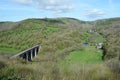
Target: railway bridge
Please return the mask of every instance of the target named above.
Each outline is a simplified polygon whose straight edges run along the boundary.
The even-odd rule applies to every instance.
[[[25,50],[15,55],[14,55],[11,57],[9,58],[20,58],[24,59],[28,61],[32,61],[33,58],[36,57],[37,53],[38,54],[40,46],[39,45],[35,45],[37,46],[34,46],[31,48]]]

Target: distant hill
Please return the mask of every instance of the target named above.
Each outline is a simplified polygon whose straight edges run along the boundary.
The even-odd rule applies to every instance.
[[[0,22],[0,31],[5,30],[13,29],[14,28],[23,26],[27,27],[25,26],[32,26],[35,22],[36,23],[48,23],[60,25],[58,24],[62,25],[66,26],[64,25],[69,26],[70,26],[74,25],[79,26],[80,23],[84,23],[84,21],[82,21],[72,18],[49,18],[39,19],[31,18],[33,19],[28,19],[17,22]],[[32,24],[32,25],[31,25],[31,24]]]
[[[0,31],[4,30],[8,30],[13,28],[16,24],[17,23],[11,22],[0,22]]]

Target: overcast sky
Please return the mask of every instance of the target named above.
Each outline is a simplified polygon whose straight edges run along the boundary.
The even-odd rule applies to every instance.
[[[116,17],[120,17],[120,0],[0,0],[0,21],[19,21],[28,18],[43,18],[48,17],[48,18],[65,17],[69,17],[76,18],[82,20],[87,20],[89,21],[98,19],[111,18]]]

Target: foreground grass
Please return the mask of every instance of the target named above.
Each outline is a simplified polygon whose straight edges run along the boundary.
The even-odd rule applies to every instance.
[[[87,64],[82,64],[78,63],[76,64],[72,64],[66,67],[65,65],[61,65],[59,61],[57,62],[52,61],[44,62],[29,63],[23,64],[19,61],[17,60],[8,60],[10,61],[0,58],[0,80],[119,80],[120,78],[120,73],[117,72],[112,69],[116,64],[116,67],[120,65],[120,64],[117,64],[120,62],[112,63],[114,62],[110,62],[112,66],[112,67],[109,68],[105,63]],[[119,70],[119,69],[120,68],[116,69]]]

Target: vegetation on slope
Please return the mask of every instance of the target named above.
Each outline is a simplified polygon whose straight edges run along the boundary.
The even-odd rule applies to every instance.
[[[81,21],[71,18],[59,18],[57,19],[29,19],[18,22],[12,23],[15,24],[12,28],[13,29],[5,29],[1,31],[0,32],[0,53],[16,53],[23,50],[31,47],[37,44],[41,45],[42,47],[40,51],[38,56],[33,60],[35,62],[29,62],[27,63],[23,60],[9,60],[5,58],[1,55],[0,60],[0,80],[119,80],[120,78],[120,65],[118,60],[114,59],[107,61],[103,62],[101,58],[102,54],[101,53],[103,52],[98,52],[99,50],[95,48],[95,44],[100,42],[104,42],[105,43],[105,47],[107,50],[107,55],[104,57],[108,58],[110,55],[110,59],[115,54],[116,57],[117,55],[116,51],[120,52],[119,46],[118,47],[117,49],[112,47],[118,45],[119,45],[119,38],[118,36],[116,39],[116,33],[114,32],[119,32],[119,28],[120,27],[115,28],[114,24],[118,25],[119,19],[118,19],[114,21],[110,20],[110,23],[108,26],[105,22],[104,25],[101,21],[97,21],[95,26],[93,22],[87,22]],[[83,43],[85,42],[89,43],[89,45],[84,47]],[[112,29],[116,30],[111,33]],[[111,39],[111,37],[114,37],[115,39]],[[91,33],[90,30],[94,30]],[[112,35],[112,36],[108,36],[108,35]],[[2,29],[1,26],[0,29]],[[119,33],[117,35],[119,36]],[[114,27],[109,27],[112,26]],[[112,55],[109,54],[111,53]]]
[[[96,27],[93,29],[97,29],[95,30],[99,32],[97,33],[99,33],[104,37],[106,41],[104,43],[106,53],[104,54],[106,54],[105,59],[109,59],[119,57],[120,59],[120,46],[119,48],[120,42],[120,18],[112,18],[114,19],[110,19],[106,20],[108,19],[97,21],[96,23]]]
[[[47,38],[45,37],[48,36],[53,33],[60,30],[60,28],[55,26],[56,25],[54,25],[47,23],[43,23],[47,25],[42,25],[40,20],[40,23],[38,20],[35,20],[36,22],[28,21],[30,20],[26,20],[24,21],[19,24],[20,25],[16,27],[19,27],[11,30],[5,31],[1,31],[0,34],[0,38],[1,36],[0,40],[1,44],[0,45],[1,48],[5,47],[6,48],[10,48],[18,50],[23,50],[33,46],[36,44],[38,44],[42,42],[42,38],[43,39]],[[38,24],[37,21],[39,22]]]

